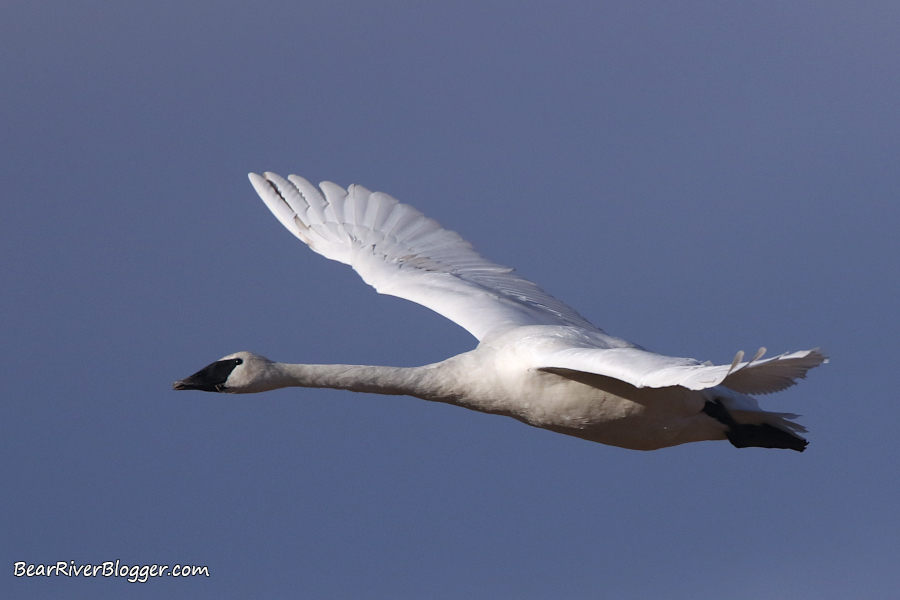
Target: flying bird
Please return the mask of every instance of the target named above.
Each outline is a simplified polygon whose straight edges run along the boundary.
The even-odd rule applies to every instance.
[[[422,304],[458,324],[480,341],[475,349],[434,364],[409,368],[382,366],[290,364],[276,362],[249,352],[232,353],[173,385],[174,389],[230,393],[254,393],[292,386],[341,389],[374,394],[405,395],[511,417],[533,426],[603,444],[638,450],[649,450],[706,440],[729,440],[733,446],[805,450],[804,427],[792,421],[798,415],[764,411],[752,396],[784,390],[828,358],[816,348],[763,359],[764,348],[747,362],[740,351],[729,366],[661,355],[608,334],[533,283],[479,255],[461,236],[386,194],[353,185],[346,189],[327,181],[316,187],[297,175],[284,178],[269,172],[249,175],[252,185],[271,211],[289,231],[322,256],[350,265],[376,291]]]

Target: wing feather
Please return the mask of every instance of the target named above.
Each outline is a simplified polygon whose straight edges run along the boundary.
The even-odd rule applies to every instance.
[[[591,332],[603,333],[574,310],[545,292],[538,286],[514,274],[511,269],[493,263],[482,257],[458,234],[444,229],[435,221],[384,193],[374,193],[361,186],[353,185],[346,190],[330,182],[320,184],[321,191],[296,174],[285,179],[273,173],[249,176],[256,191],[283,225],[315,251],[327,258],[351,265],[377,292],[396,296],[419,303],[456,322],[480,340],[490,334],[515,327],[534,325],[576,326]]]
[[[781,391],[797,383],[796,379],[804,379],[809,370],[824,363],[828,362],[828,357],[817,348],[811,350],[782,355],[765,360],[750,363],[731,372],[721,384],[739,393],[750,394],[767,394]]]
[[[760,361],[761,352],[752,361],[742,362],[743,353],[739,352],[731,365],[713,365],[688,358],[678,358],[658,354],[636,347],[610,348],[586,347],[575,347],[569,342],[567,346],[556,349],[551,347],[543,348],[535,359],[540,369],[550,371],[562,369],[598,374],[622,380],[639,388],[646,387],[653,388],[679,386],[694,390],[706,389],[720,385],[743,394],[765,394],[780,391],[795,384],[797,379],[805,378],[807,371],[827,361],[827,357],[817,349],[781,355]]]

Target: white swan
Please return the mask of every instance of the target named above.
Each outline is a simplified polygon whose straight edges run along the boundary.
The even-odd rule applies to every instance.
[[[347,190],[327,181],[317,188],[301,177],[249,174],[253,187],[284,226],[319,254],[352,266],[376,291],[420,303],[464,327],[481,342],[473,350],[434,364],[411,368],[341,365],[299,365],[278,363],[245,351],[231,354],[173,385],[176,390],[194,389],[230,393],[254,393],[290,386],[335,388],[368,393],[404,395],[453,404],[483,412],[510,416],[530,425],[600,443],[643,451],[703,440],[730,440],[735,447],[784,448],[803,451],[808,442],[797,434],[806,430],[790,420],[797,415],[762,411],[751,395],[781,391],[828,359],[816,349],[761,360],[763,348],[747,363],[740,351],[731,365],[714,366],[691,359],[663,356],[607,334],[532,283],[477,254],[469,243],[416,210],[390,197],[353,184]]]

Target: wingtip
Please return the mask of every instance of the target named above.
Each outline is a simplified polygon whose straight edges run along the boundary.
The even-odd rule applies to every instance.
[[[786,353],[782,356],[786,358],[793,358],[806,359],[811,363],[808,370],[820,365],[829,363],[830,357],[821,348],[817,347],[809,350],[796,352],[792,354]]]
[[[267,179],[255,173],[251,173],[247,174],[251,184],[257,193],[264,199],[271,193],[271,188]]]
[[[824,351],[819,347],[817,347],[810,350],[809,352],[816,355],[816,357],[820,359],[820,364],[826,364],[830,362],[830,356]]]

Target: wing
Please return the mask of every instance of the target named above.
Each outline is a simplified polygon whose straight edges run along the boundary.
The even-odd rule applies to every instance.
[[[400,297],[423,305],[459,324],[480,340],[491,333],[528,325],[569,325],[600,333],[598,329],[565,304],[552,297],[536,285],[516,275],[509,269],[484,259],[457,233],[443,229],[437,222],[386,194],[371,192],[364,187],[352,185],[346,190],[330,182],[320,183],[321,191],[303,178],[293,175],[286,180],[273,173],[249,174],[250,181],[267,206],[287,229],[322,256],[352,266],[366,282],[380,293]]]
[[[742,394],[765,394],[780,391],[795,384],[797,379],[805,378],[807,371],[827,361],[827,357],[817,349],[792,353],[761,360],[766,348],[761,349],[751,361],[742,362],[743,352],[739,352],[731,365],[714,365],[687,358],[678,358],[661,355],[635,347],[615,348],[568,347],[557,349],[549,348],[536,358],[542,370],[552,371],[563,370],[580,371],[612,377],[639,387],[654,387],[681,386],[695,391],[721,385]]]

